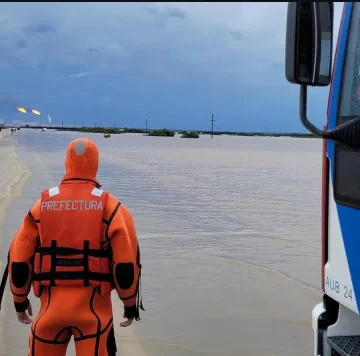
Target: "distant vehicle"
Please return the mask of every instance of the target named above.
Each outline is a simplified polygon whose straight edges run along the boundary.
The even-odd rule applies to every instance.
[[[42,128],[41,131],[43,132],[47,131],[46,128]]]

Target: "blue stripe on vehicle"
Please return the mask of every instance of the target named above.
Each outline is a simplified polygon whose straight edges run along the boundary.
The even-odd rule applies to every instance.
[[[359,257],[360,245],[360,239],[358,236],[358,221],[360,221],[360,210],[354,209],[336,203],[345,251],[347,258],[349,271],[353,286],[357,305],[359,305],[358,298],[360,298],[360,261]],[[332,95],[329,102],[330,108],[328,122],[329,129],[335,128],[336,124],[338,109],[340,102],[341,86],[342,74],[346,50],[347,37],[350,23],[351,13],[353,6],[352,1],[344,4],[344,11],[342,25],[339,32],[339,46],[333,75],[334,75],[332,86]],[[328,141],[327,148],[327,155],[331,162],[331,168],[332,182],[334,182],[334,163],[335,145],[333,141]]]

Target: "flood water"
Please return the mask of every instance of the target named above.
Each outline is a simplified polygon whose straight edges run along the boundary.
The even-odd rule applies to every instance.
[[[113,135],[109,140],[98,134],[83,134],[67,132],[44,132],[23,130],[15,134],[18,157],[25,161],[32,173],[22,192],[10,207],[2,227],[4,239],[2,257],[23,216],[38,197],[41,190],[58,184],[64,173],[65,150],[70,140],[81,136],[91,138],[100,146],[100,168],[98,178],[104,189],[115,195],[134,214],[143,260],[143,298],[146,311],[142,313],[142,320],[131,327],[131,331],[117,328],[118,343],[133,343],[141,346],[144,354],[169,356],[224,355],[260,356],[265,355],[307,355],[312,353],[311,309],[320,301],[320,256],[321,140],[309,139],[215,136],[212,140],[208,135],[195,139],[148,137],[136,134]],[[17,340],[15,330],[27,328],[14,321],[4,332],[9,355],[19,356],[19,342],[27,346],[27,340]]]

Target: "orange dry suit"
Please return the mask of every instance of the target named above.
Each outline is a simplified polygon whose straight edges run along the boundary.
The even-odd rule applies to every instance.
[[[115,288],[124,305],[124,317],[139,319],[139,306],[143,309],[139,299],[139,285],[141,274],[140,253],[132,214],[113,196],[100,189],[96,176],[98,167],[98,151],[95,143],[87,139],[79,139],[72,142],[68,147],[65,164],[66,174],[60,185],[42,192],[41,197],[25,216],[22,224],[13,240],[9,251],[8,264],[10,284],[16,311],[21,312],[25,311],[29,304],[28,296],[32,283],[34,293],[41,301],[40,310],[31,327],[29,347],[29,356],[65,356],[69,340],[73,335],[76,347],[76,355],[87,356],[93,355],[102,356],[116,355],[116,346],[114,334],[111,295],[111,291]],[[3,289],[6,279],[5,272],[2,285]]]

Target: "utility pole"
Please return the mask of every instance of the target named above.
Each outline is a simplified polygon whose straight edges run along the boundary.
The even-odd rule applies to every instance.
[[[148,121],[147,117],[145,122],[146,124],[146,129],[145,130],[147,135],[148,125]]]
[[[62,123],[62,129],[64,125],[63,124],[63,120]]]
[[[84,127],[83,122],[82,120],[82,127]]]
[[[213,134],[214,124],[215,119],[214,121],[214,116],[212,113],[212,117],[210,121],[211,121],[211,128],[212,126],[211,131],[211,138],[213,138]]]

